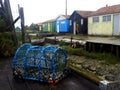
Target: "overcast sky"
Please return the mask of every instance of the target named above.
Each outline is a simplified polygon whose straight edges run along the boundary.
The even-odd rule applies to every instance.
[[[20,4],[20,6],[24,8],[25,24],[26,25],[30,25],[32,23],[36,23],[43,22],[47,20],[53,19],[62,14],[65,14],[65,4],[66,0],[10,0],[10,2],[14,18],[15,19],[18,15],[18,4]],[[93,11],[98,9],[107,5],[109,6],[113,5],[120,4],[120,0],[67,0],[67,12],[70,16],[72,14],[74,10],[88,10]]]

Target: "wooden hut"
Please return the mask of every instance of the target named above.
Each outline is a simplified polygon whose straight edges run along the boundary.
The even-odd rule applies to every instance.
[[[94,11],[87,11],[75,10],[71,15],[69,19],[70,19],[70,32],[74,34],[87,34],[88,28],[88,20],[87,16]]]
[[[92,13],[88,18],[88,35],[92,35],[107,36],[119,36],[120,34],[120,4],[111,6],[106,5],[106,6],[99,9]]]
[[[56,32],[59,33],[65,33],[69,32],[69,15],[65,16],[67,15],[59,15],[56,19]]]
[[[41,23],[36,24],[39,26],[39,31],[42,32],[43,30],[43,24]]]
[[[44,22],[43,23],[43,32],[55,32],[56,31],[55,28],[56,24],[54,23],[56,22],[55,19],[50,19],[52,20],[48,20]]]

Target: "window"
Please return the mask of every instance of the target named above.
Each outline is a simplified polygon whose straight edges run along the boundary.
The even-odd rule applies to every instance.
[[[81,25],[83,25],[83,19],[81,19]]]
[[[106,22],[111,21],[111,15],[105,15],[107,16],[103,16],[103,22]]]
[[[61,21],[61,24],[65,24],[65,21]]]
[[[93,23],[98,22],[99,22],[99,17],[93,17]]]

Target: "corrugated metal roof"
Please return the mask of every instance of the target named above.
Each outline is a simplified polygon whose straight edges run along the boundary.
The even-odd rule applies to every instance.
[[[106,14],[119,13],[120,13],[120,4],[111,6],[106,5],[106,7],[103,7],[92,13],[91,12],[90,16],[102,15]]]

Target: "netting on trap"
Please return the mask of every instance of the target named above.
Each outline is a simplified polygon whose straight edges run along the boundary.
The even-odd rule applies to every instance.
[[[22,45],[22,46],[17,49],[19,50],[17,50],[13,60],[13,74],[16,78],[16,76],[20,78],[34,80],[45,82],[50,82],[48,83],[54,82],[63,78],[66,74],[66,69],[68,68],[67,64],[68,64],[67,54],[66,53],[63,49],[54,47],[55,46],[44,46],[46,47],[38,46],[33,46],[29,44],[26,44]],[[20,57],[19,54],[20,53],[21,53],[21,50],[23,54],[20,54],[21,55]],[[25,47],[30,46],[27,48]],[[17,57],[18,55],[19,57],[19,58]],[[22,61],[22,65],[21,63]]]
[[[20,73],[22,73],[23,70],[22,70],[24,66],[24,62],[26,57],[26,51],[31,47],[33,46],[30,44],[26,44],[28,43],[21,45],[17,50],[14,57],[13,62],[13,66],[15,70],[16,67],[16,70]]]

